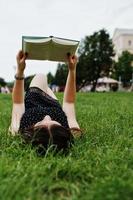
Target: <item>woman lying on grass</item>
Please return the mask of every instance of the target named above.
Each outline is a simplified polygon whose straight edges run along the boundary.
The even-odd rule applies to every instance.
[[[26,55],[21,51],[19,51],[16,58],[17,60],[17,72],[15,76],[15,81],[12,94],[13,105],[12,112],[12,117],[10,129],[12,136],[19,132],[26,143],[30,143],[34,146],[38,147],[38,150],[40,153],[47,149],[49,145],[55,146],[57,151],[63,151],[67,150],[71,143],[73,136],[80,136],[81,132],[78,124],[76,118],[74,105],[76,96],[76,68],[77,60],[76,56],[68,56],[68,66],[69,70],[64,93],[63,102],[62,108],[55,95],[49,87],[48,88],[47,77],[42,74],[35,75],[32,80],[29,89],[24,96],[24,72],[26,65]]]

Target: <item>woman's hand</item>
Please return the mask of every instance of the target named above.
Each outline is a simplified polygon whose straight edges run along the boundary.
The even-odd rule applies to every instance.
[[[67,55],[68,65],[69,70],[73,71],[76,70],[77,61],[78,59],[76,55],[71,56],[73,55]]]
[[[23,50],[20,50],[17,55],[16,58],[17,62],[17,66],[18,68],[17,69],[18,73],[23,73],[26,66],[26,62],[25,62],[27,55],[26,54],[21,51]]]

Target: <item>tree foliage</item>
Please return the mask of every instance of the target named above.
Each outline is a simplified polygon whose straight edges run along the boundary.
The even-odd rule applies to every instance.
[[[14,82],[15,81],[10,81],[12,82],[7,82],[7,87],[12,88],[13,88]]]
[[[92,82],[93,86],[92,91],[95,91],[96,83],[97,85],[97,80],[100,76],[104,75],[108,75],[109,73],[112,69],[112,65],[113,61],[112,58],[115,54],[114,55],[112,40],[111,40],[109,35],[106,31],[106,30],[103,29],[99,31],[90,36],[86,36],[80,47],[79,52],[79,62],[77,66],[77,78],[78,84],[83,85],[87,83],[88,82]]]
[[[49,84],[51,85],[55,83],[55,79],[51,72],[50,71],[47,75],[48,83]]]
[[[0,86],[5,86],[6,84],[5,80],[4,79],[0,77]]]
[[[122,81],[124,86],[127,86],[132,78],[133,68],[132,64],[133,60],[133,55],[127,51],[124,51],[120,57],[119,57],[118,61],[115,65],[115,75],[114,75],[116,79],[120,79],[118,78],[121,77],[121,81]]]
[[[56,85],[61,86],[65,86],[66,80],[67,78],[68,68],[66,64],[63,64],[59,63],[57,67],[57,70],[55,76],[55,81],[54,81]]]

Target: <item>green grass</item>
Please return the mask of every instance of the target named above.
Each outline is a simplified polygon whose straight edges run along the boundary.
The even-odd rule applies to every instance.
[[[32,200],[39,200],[43,199],[52,200],[61,199],[68,200],[121,200],[133,200],[133,93],[105,93],[101,94],[97,93],[79,93],[77,96],[76,111],[77,109],[77,117],[80,125],[84,130],[84,138],[75,140],[74,145],[70,152],[67,156],[58,155],[54,156],[48,151],[44,158],[37,157],[34,149],[29,146],[24,146],[19,137],[12,137],[7,135],[7,132],[10,121],[11,103],[11,96],[7,95],[0,95],[0,200],[4,200],[13,199],[17,200],[21,199]],[[60,101],[62,101],[62,94],[58,94]]]

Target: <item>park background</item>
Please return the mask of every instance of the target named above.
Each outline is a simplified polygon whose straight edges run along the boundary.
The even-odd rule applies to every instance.
[[[112,39],[115,29],[118,28],[132,29],[132,12],[133,4],[132,0],[112,0],[114,1],[104,0],[100,1],[96,0],[92,1],[88,0],[83,1],[79,0],[66,1],[56,0],[45,1],[41,0],[37,1],[37,0],[32,1],[30,0],[19,1],[15,0],[11,1],[7,0],[0,0],[0,19],[1,29],[0,46],[1,50],[0,61],[0,77],[4,78],[6,82],[14,81],[14,76],[16,65],[16,55],[19,49],[21,49],[22,35],[47,36],[52,35],[65,38],[76,39],[80,41],[86,37],[84,36],[89,36],[98,31],[102,29],[106,29]],[[57,68],[57,62],[52,62],[46,61],[42,62],[36,61],[27,61],[27,67],[25,73],[25,77],[37,73],[46,73],[51,72],[54,76]]]

